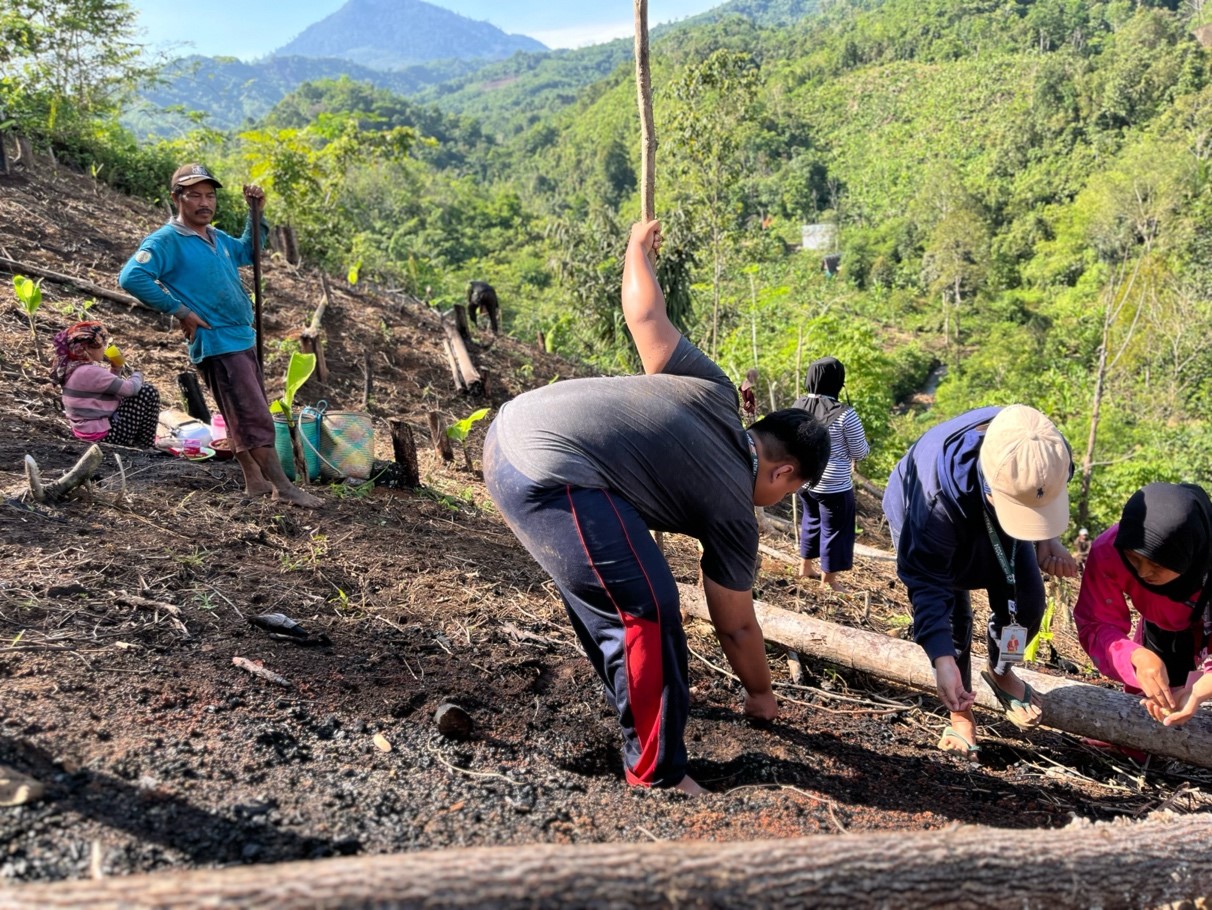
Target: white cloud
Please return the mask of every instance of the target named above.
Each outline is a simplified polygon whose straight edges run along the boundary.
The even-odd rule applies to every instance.
[[[531,31],[526,34],[551,48],[578,48],[607,42],[619,38],[634,36],[635,27],[633,21],[621,21],[613,23],[588,24],[556,29]]]

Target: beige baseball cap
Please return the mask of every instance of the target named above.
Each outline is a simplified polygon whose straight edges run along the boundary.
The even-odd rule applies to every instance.
[[[979,454],[980,465],[991,491],[992,504],[1000,526],[1013,538],[1026,541],[1046,540],[1059,536],[1069,524],[1067,484],[1073,472],[1072,455],[1067,442],[1053,423],[1038,410],[1024,405],[1012,405],[1001,410],[989,424]]]

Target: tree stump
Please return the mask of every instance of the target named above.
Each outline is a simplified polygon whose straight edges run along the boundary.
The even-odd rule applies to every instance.
[[[472,341],[469,322],[468,307],[462,304],[456,304],[453,308],[455,323],[459,334],[465,344],[470,345]]]
[[[444,331],[458,371],[469,395],[478,397],[482,395],[483,385],[478,371],[473,362],[466,344],[456,325],[456,318],[453,311],[449,311],[442,316],[441,323]]]
[[[454,458],[452,443],[447,433],[447,424],[438,412],[432,410],[428,415],[428,419],[432,442],[437,453],[444,462],[453,462]]]
[[[499,333],[499,301],[494,288],[486,282],[480,281],[472,281],[468,283],[467,294],[467,304],[471,322],[478,325],[478,315],[481,311],[488,316],[491,328],[494,335]]]
[[[413,488],[420,486],[419,473],[415,440],[410,426],[401,418],[389,418],[388,425],[390,430],[395,463],[401,466],[404,472],[404,483]]]

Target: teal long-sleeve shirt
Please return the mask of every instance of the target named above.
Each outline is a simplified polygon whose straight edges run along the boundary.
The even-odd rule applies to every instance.
[[[238,268],[252,263],[252,222],[249,216],[239,240],[219,229],[207,228],[211,242],[185,227],[175,218],[147,237],[121,270],[119,284],[149,308],[181,318],[192,312],[209,324],[210,329],[198,328],[189,346],[189,357],[194,364],[206,358],[249,349],[255,344],[254,316],[252,303],[240,280]],[[268,232],[263,220],[261,226],[263,239]]]

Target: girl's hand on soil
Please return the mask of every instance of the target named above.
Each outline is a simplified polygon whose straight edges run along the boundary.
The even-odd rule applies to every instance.
[[[1038,563],[1042,571],[1055,577],[1075,577],[1079,574],[1077,564],[1067,549],[1063,546],[1059,540],[1055,538],[1036,542],[1035,546]]]
[[[946,656],[935,659],[936,686],[940,699],[951,712],[960,713],[971,709],[975,702],[975,694],[965,689],[962,676],[954,657]]]
[[[633,224],[629,242],[640,246],[646,256],[659,252],[661,242],[660,223],[657,219],[649,222],[638,222]]]
[[[1167,726],[1181,726],[1191,719],[1202,703],[1212,700],[1212,673],[1205,673],[1190,686],[1185,687],[1178,692],[1176,699],[1180,707],[1162,718],[1157,717],[1153,710],[1153,703],[1150,701],[1145,705],[1150,714]]]
[[[1165,665],[1159,656],[1145,647],[1138,647],[1132,652],[1130,660],[1136,674],[1138,683],[1147,701],[1151,702],[1163,713],[1163,717],[1177,708]],[[1156,716],[1154,712],[1150,711],[1151,715]]]
[[[768,721],[773,720],[778,714],[777,702],[772,691],[768,690],[760,693],[746,693],[744,711],[747,716]]]

